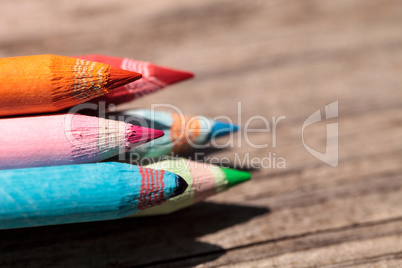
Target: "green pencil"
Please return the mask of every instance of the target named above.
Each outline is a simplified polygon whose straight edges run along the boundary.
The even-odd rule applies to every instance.
[[[146,209],[129,216],[145,216],[165,214],[171,213],[187,207],[204,200],[208,197],[224,191],[236,185],[249,180],[252,176],[249,172],[220,167],[216,165],[192,161],[181,158],[174,159],[170,159],[151,164],[146,166],[148,168],[169,171],[179,175],[187,182],[188,186],[184,193],[167,201],[163,204],[159,206]]]

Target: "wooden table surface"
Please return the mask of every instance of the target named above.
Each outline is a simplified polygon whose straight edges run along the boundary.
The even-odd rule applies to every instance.
[[[311,267],[402,267],[402,4],[398,1],[368,1],[364,0],[292,1],[271,0],[247,1],[167,1],[89,0],[41,1],[21,0],[17,1],[2,1],[0,32],[0,57],[46,53],[73,55],[94,53],[134,58],[194,71],[196,78],[125,105],[118,108],[149,107],[153,104],[173,104],[189,114],[211,116],[227,116],[244,127],[252,116],[261,116],[249,122],[249,131],[236,134],[231,148],[202,150],[208,160],[227,159],[239,167],[239,160],[254,161],[265,159],[265,168],[252,168],[253,180],[209,199],[205,202],[168,216],[1,231],[0,267]],[[305,143],[316,151],[325,152],[326,140],[326,125],[338,123],[339,145],[339,164],[333,167],[312,156],[302,144],[302,126],[306,119],[319,109],[324,119],[305,129]],[[324,106],[338,101],[338,117],[325,120]],[[275,136],[272,127],[272,116],[285,118],[278,123]],[[271,128],[269,133],[262,118],[267,118]],[[251,144],[268,145],[264,148],[254,148]],[[228,138],[222,138],[219,143],[231,142]],[[272,167],[267,166],[270,154]]]

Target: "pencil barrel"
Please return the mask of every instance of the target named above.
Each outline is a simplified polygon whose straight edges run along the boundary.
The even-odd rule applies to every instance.
[[[135,144],[130,144],[127,138],[131,131],[132,125],[121,122],[95,117],[76,114],[61,114],[55,115],[9,118],[0,120],[0,139],[3,143],[0,152],[0,169],[6,169],[34,167],[64,165],[96,162],[101,161],[128,150]]]
[[[52,88],[52,72],[50,68],[52,64],[52,57],[49,55],[40,57],[36,56],[30,57],[17,57],[0,59],[0,92],[1,96],[0,115],[7,115],[20,114],[21,108],[27,113],[35,113],[43,110],[52,111],[56,111],[52,104],[52,93],[47,89]]]
[[[58,111],[81,103],[106,94],[109,90],[124,85],[140,78],[141,74],[122,70],[112,67],[106,64],[93,62],[81,59],[52,55],[38,55],[32,56],[5,58],[0,59],[0,116],[5,116],[21,114],[28,114]]]
[[[119,163],[100,163],[93,164],[10,170],[4,170],[0,174],[0,229],[15,228],[35,226],[117,219],[164,202],[177,193],[177,189],[181,187],[176,174],[165,171],[160,171]]]

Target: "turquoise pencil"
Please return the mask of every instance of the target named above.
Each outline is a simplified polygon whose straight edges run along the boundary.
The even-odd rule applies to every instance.
[[[6,170],[0,171],[0,229],[4,229],[39,226],[116,219],[121,218],[150,207],[161,204],[167,200],[184,192],[188,184],[179,176],[167,171],[160,171],[148,168],[121,163],[106,163],[87,164]]]
[[[191,116],[162,111],[156,111],[148,109],[136,109],[127,111],[106,114],[107,118],[134,124],[139,126],[153,128],[159,130],[163,130],[165,134],[164,136],[147,144],[141,145],[130,150],[127,155],[137,155],[141,157],[155,157],[172,154],[178,154],[186,152],[192,149],[201,147],[208,143],[211,139],[223,136],[230,135],[238,130],[237,125],[201,116]]]

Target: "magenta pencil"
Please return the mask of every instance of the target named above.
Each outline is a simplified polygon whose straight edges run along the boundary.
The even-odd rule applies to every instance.
[[[0,120],[0,139],[2,146],[0,153],[0,169],[6,169],[47,166],[76,164],[96,162],[104,160],[134,147],[145,143],[153,139],[163,136],[163,131],[136,126],[127,123],[95,117],[76,114],[60,114],[58,115],[34,116],[28,117],[8,118]]]
[[[161,89],[171,84],[191,78],[194,76],[192,73],[184,71],[159,66],[149,62],[135,60],[126,58],[122,58],[99,55],[83,55],[79,56],[74,56],[77,58],[107,64],[113,67],[129,71],[137,72],[142,74],[142,78],[136,81],[117,88],[112,90],[107,94],[98,98],[91,100],[91,102],[95,103],[100,101],[104,101],[108,104],[119,104],[130,101]]]

